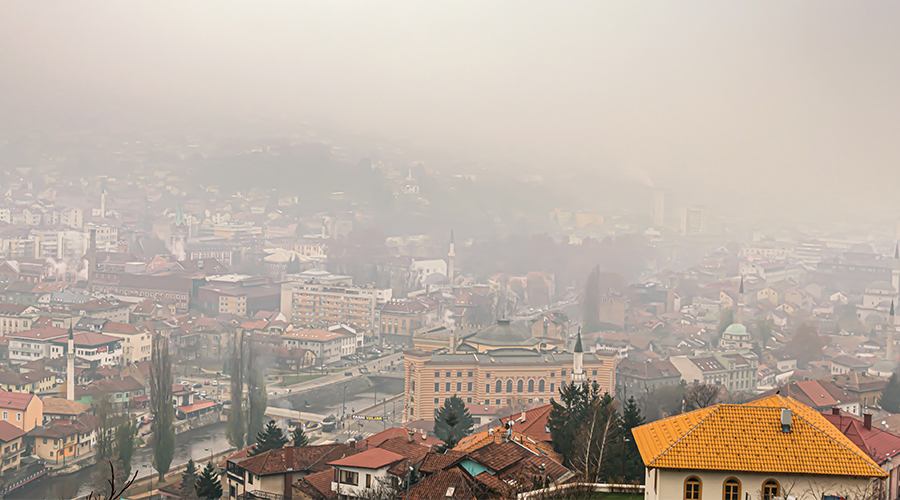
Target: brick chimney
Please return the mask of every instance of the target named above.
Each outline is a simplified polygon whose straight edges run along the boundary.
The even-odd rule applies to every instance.
[[[864,423],[864,427],[867,431],[872,429],[872,414],[870,413],[865,413],[866,414],[863,414]]]
[[[840,415],[840,409],[837,407],[832,407],[832,415]]]
[[[284,447],[284,459],[286,471],[284,477],[284,488],[283,495],[285,500],[292,500],[293,467],[294,463],[293,450],[293,446]]]
[[[411,430],[409,431],[408,432],[408,442],[413,442],[414,433],[415,432]]]

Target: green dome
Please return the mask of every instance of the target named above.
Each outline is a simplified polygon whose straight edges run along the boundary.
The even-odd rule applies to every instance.
[[[744,336],[748,335],[746,328],[743,324],[735,323],[730,325],[725,329],[724,334],[734,336]]]

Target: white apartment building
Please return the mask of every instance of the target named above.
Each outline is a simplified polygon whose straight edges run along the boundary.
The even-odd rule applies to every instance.
[[[338,331],[331,331],[315,329],[297,330],[286,333],[281,336],[284,347],[309,349],[316,355],[316,363],[320,366],[340,361],[341,356],[348,356],[355,353],[357,345],[356,336]]]

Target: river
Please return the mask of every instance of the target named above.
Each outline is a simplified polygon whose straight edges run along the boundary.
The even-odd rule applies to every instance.
[[[69,475],[40,479],[8,494],[5,498],[12,500],[39,499],[43,500],[70,499],[89,494],[100,468],[95,465]],[[176,448],[172,464],[173,466],[181,464],[192,458],[198,462],[208,460],[210,447],[215,455],[231,448],[225,436],[226,423],[220,423],[176,435]],[[134,470],[138,471],[139,477],[144,477],[153,472],[151,465],[152,450],[148,447],[136,449],[132,461]]]

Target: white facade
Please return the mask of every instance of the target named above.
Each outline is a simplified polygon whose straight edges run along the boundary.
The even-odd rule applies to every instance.
[[[75,356],[91,362],[96,362],[101,366],[109,366],[116,365],[122,357],[123,350],[121,342],[117,342],[111,345],[89,346],[75,346]],[[67,349],[65,345],[60,345],[52,344],[50,347],[50,357],[55,358],[60,357],[66,354]]]
[[[380,498],[377,492],[391,487],[391,482],[397,479],[388,473],[389,466],[373,469],[341,466],[335,468],[335,475],[338,481],[332,481],[332,491],[338,493],[340,498]]]
[[[431,275],[438,273],[447,276],[447,262],[441,259],[435,259],[433,260],[417,260],[413,261],[410,267],[412,274],[417,276],[417,280],[421,283]]]
[[[780,489],[777,496],[799,500],[821,500],[825,494],[848,498],[873,498],[863,493],[870,492],[874,483],[869,479],[843,476],[811,475],[788,475],[749,473],[738,473],[711,471],[694,471],[650,468],[646,470],[645,500],[693,500],[694,497],[686,495],[685,484],[688,478],[695,477],[700,480],[700,496],[695,500],[720,500],[725,498],[725,480],[736,479],[740,489],[737,499],[746,500],[763,500],[763,487],[766,482],[774,480]]]

